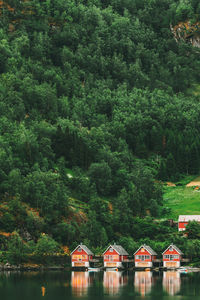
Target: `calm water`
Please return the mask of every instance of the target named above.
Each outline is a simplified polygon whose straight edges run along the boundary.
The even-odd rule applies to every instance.
[[[97,299],[95,300],[108,299],[151,299],[155,300],[194,299],[200,299],[200,273],[181,274],[177,272],[165,272],[161,273],[143,272],[121,272],[112,271],[108,272],[91,273],[85,272],[34,272],[16,273],[10,272],[0,273],[0,300],[37,300],[41,299],[54,300]]]

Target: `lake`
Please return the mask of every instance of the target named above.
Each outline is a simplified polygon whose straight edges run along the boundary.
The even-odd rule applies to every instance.
[[[156,300],[193,299],[200,299],[200,273],[181,274],[176,271],[170,271],[158,273],[153,273],[149,271],[131,272],[108,271],[95,273],[91,272],[47,271],[49,272],[10,272],[0,272],[0,300],[37,300],[41,299],[54,300],[94,299],[98,300],[105,299],[117,299],[121,300],[130,299],[149,299]]]

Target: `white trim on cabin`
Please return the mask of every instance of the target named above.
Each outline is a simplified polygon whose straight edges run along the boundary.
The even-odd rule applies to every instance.
[[[107,249],[103,252],[103,255],[108,251],[110,247],[115,250],[118,254],[118,255],[122,255],[115,249],[114,249],[112,245],[109,245]],[[112,252],[114,251],[109,251]]]
[[[167,247],[169,248],[166,248],[164,252],[162,254],[163,256],[165,252],[171,247],[181,255],[183,255],[182,251],[176,246],[173,244],[172,244]]]

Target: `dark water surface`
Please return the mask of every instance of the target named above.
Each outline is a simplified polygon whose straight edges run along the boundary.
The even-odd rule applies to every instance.
[[[37,300],[41,299],[56,300],[92,299],[100,300],[103,299],[146,299],[159,300],[186,299],[191,300],[196,299],[200,299],[200,273],[181,274],[175,271],[158,273],[147,272],[123,272],[111,271],[94,273],[90,272],[65,272],[67,271],[57,272],[6,272],[0,273],[0,300]]]

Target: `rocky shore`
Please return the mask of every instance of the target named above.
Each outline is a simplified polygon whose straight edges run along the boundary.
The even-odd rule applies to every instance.
[[[24,264],[18,265],[12,265],[8,263],[7,263],[3,265],[0,265],[0,271],[36,271],[53,270],[60,270],[69,269],[69,267],[63,266],[48,266],[33,264],[28,264],[22,265]]]

